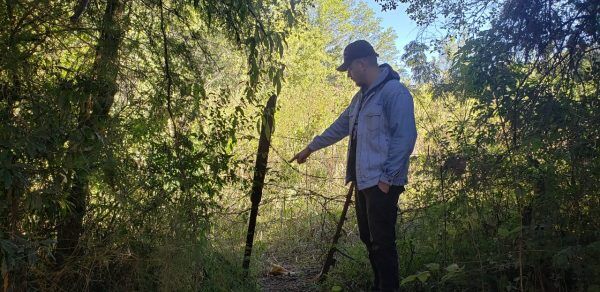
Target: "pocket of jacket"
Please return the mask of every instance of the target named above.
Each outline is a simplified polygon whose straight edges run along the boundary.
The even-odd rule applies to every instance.
[[[366,116],[366,120],[367,128],[369,131],[373,131],[378,129],[380,127],[381,113],[368,113]]]

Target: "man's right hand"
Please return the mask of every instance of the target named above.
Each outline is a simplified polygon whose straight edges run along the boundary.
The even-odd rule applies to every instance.
[[[303,164],[311,154],[313,152],[307,147],[298,153],[289,161],[290,163],[296,160],[298,164]]]

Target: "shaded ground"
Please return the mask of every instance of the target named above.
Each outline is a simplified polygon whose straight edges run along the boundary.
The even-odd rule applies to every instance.
[[[260,285],[263,291],[321,291],[315,276],[319,274],[321,266],[320,257],[320,252],[304,250],[290,253],[277,253],[277,255],[271,252],[266,253],[263,257],[263,267],[262,277],[259,278]],[[286,270],[280,272],[279,266]]]
[[[319,291],[319,287],[314,279],[319,274],[319,269],[302,269],[290,275],[281,275],[273,276],[266,274],[261,279],[260,277],[259,282],[263,291]]]

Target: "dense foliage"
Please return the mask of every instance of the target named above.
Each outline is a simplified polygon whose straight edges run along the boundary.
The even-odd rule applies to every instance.
[[[64,1],[7,1],[0,7],[0,68],[1,108],[0,151],[2,202],[0,206],[3,280],[7,289],[63,289],[170,289],[169,285],[192,288],[206,282],[202,272],[206,267],[193,264],[205,260],[188,259],[187,254],[193,253],[194,257],[211,257],[197,252],[204,239],[216,197],[223,184],[234,178],[230,170],[237,164],[232,158],[236,130],[248,123],[253,107],[264,98],[272,84],[281,84],[282,68],[276,60],[282,56],[287,26],[292,24],[293,14],[284,4],[243,1],[81,1],[75,6]]]
[[[399,71],[414,95],[419,139],[411,164],[408,191],[402,195],[397,238],[403,289],[418,291],[593,291],[600,288],[600,147],[600,21],[600,4],[590,0],[422,1],[375,0],[383,10],[407,13],[424,31],[399,53],[392,29],[385,29],[368,4],[361,1],[314,0],[308,1],[193,1],[175,0],[41,1],[5,0],[0,6],[0,256],[4,291],[89,290],[248,291],[271,288],[263,276],[273,263],[290,268],[302,284],[280,289],[321,290],[338,286],[352,292],[370,287],[370,270],[351,209],[338,249],[336,266],[321,286],[309,280],[317,272],[343,205],[346,141],[314,154],[304,166],[291,165],[285,162],[332,122],[348,103],[356,88],[346,76],[335,71],[344,46],[353,39],[368,39],[386,62]],[[250,200],[248,196],[256,152],[261,109],[271,93],[279,96],[265,192],[260,210],[250,276],[246,278],[240,268]]]

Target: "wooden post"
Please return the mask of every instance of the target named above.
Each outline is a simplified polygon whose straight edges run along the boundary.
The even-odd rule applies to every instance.
[[[262,194],[267,167],[271,136],[274,130],[274,117],[277,95],[272,95],[268,101],[262,115],[261,131],[256,159],[252,188],[251,201],[252,204],[248,227],[244,257],[243,262],[243,267],[247,276],[250,263],[250,259],[252,250],[256,223],[259,205],[262,198]]]
[[[338,222],[335,234],[332,241],[331,246],[328,252],[321,271],[317,277],[318,281],[322,281],[325,277],[331,267],[334,263],[334,254],[337,249],[336,246],[339,239],[341,235],[342,228],[345,221],[348,208],[352,199],[352,195],[355,188],[355,184],[356,183],[352,182],[347,194],[340,219]]]

